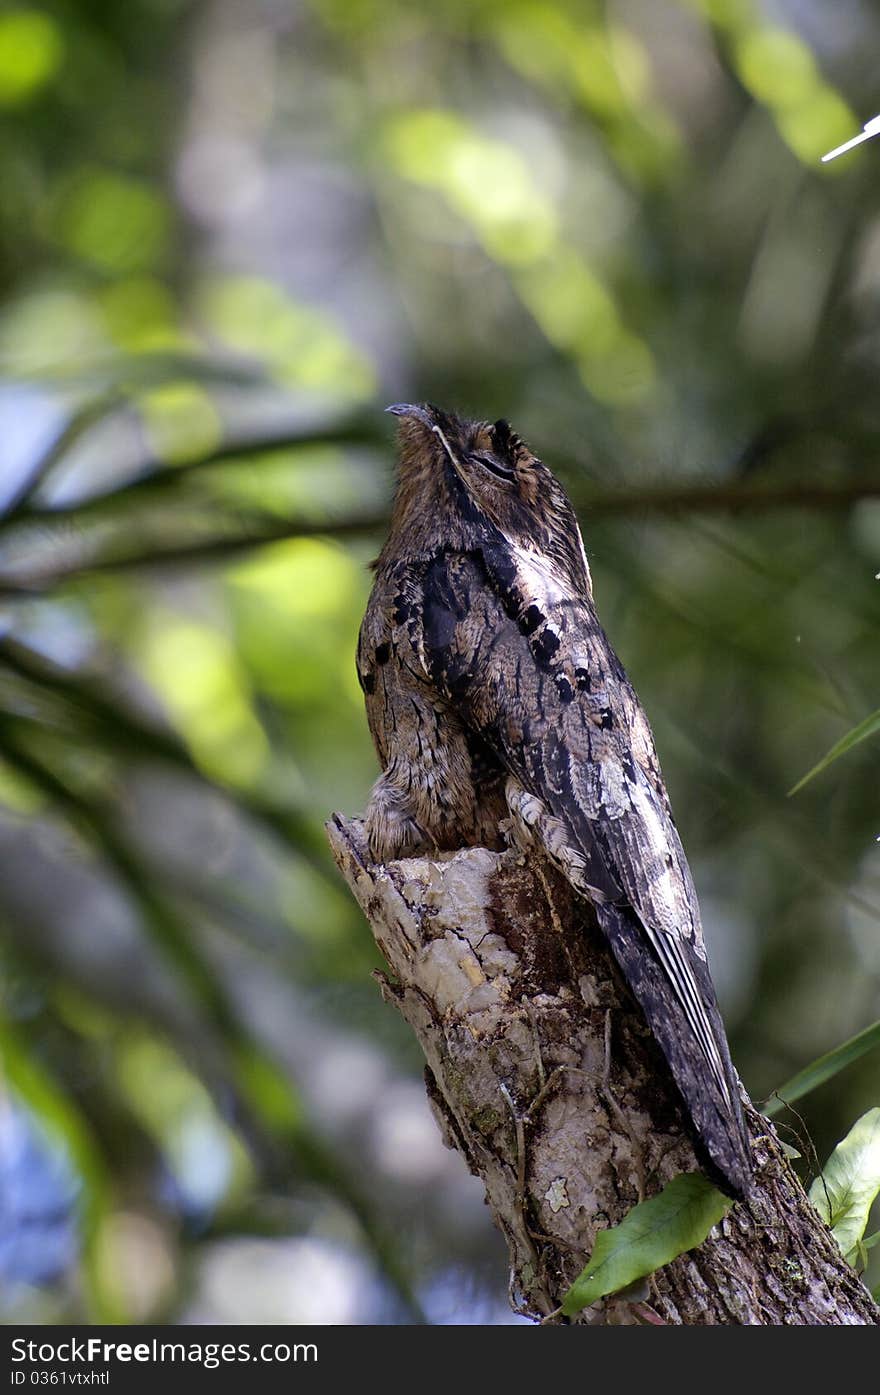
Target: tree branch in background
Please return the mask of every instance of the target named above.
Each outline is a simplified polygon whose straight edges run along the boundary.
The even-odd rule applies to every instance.
[[[68,520],[83,522],[108,515],[116,506],[150,502],[165,495],[178,496],[185,481],[205,470],[275,457],[282,451],[304,452],[322,447],[378,449],[387,443],[372,421],[358,418],[323,428],[287,428],[225,441],[204,457],[172,464],[157,457],[144,458],[120,480],[83,497],[57,504],[43,504],[33,501],[38,489],[68,450],[90,426],[102,418],[100,403],[90,410],[85,409],[69,422],[45,456],[35,467],[18,491],[19,502],[0,513],[0,526],[21,522],[47,524]]]
[[[80,439],[96,424],[104,418],[122,399],[117,389],[93,399],[80,408],[66,421],[41,455],[36,458],[31,467],[24,475],[0,511],[0,520],[4,525],[16,522],[29,511],[29,503],[55,468]]]
[[[611,961],[590,909],[546,863],[474,847],[439,861],[419,857],[376,867],[366,854],[361,823],[336,816],[327,826],[334,857],[365,914],[393,977],[378,975],[384,996],[398,1007],[426,1053],[428,1094],[445,1137],[484,1185],[493,1216],[509,1245],[513,1304],[532,1318],[556,1320],[565,1295],[592,1251],[598,1232],[619,1223],[634,1205],[678,1174],[698,1167],[666,1065]],[[735,1204],[699,1247],[655,1272],[641,1289],[604,1298],[574,1318],[587,1324],[756,1325],[880,1325],[880,1312],[805,1195],[768,1121],[749,1105],[748,1116],[757,1166],[757,1186],[750,1204]]]
[[[57,586],[97,574],[224,560],[261,546],[302,536],[366,537],[385,526],[388,515],[383,511],[343,520],[272,520],[227,536],[203,538],[170,546],[155,545],[146,548],[107,554],[85,562],[0,577],[0,596],[9,599],[42,595]],[[711,485],[577,494],[577,498],[585,515],[592,518],[657,514],[670,516],[691,512],[740,513],[769,511],[779,508],[802,508],[822,511],[846,509],[863,499],[880,497],[880,479],[853,479],[826,486],[790,484],[762,487]],[[73,508],[60,511],[47,510],[28,514],[29,521],[76,523],[79,513]],[[144,483],[155,483],[152,476]]]

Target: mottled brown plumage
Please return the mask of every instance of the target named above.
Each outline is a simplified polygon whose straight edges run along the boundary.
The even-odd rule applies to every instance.
[[[503,845],[502,821],[511,821],[519,843],[536,841],[594,907],[601,927],[673,1071],[708,1168],[725,1189],[740,1197],[750,1189],[751,1167],[737,1084],[706,961],[696,892],[670,809],[648,721],[596,617],[588,565],[573,508],[557,480],[505,423],[468,423],[432,407],[400,406],[399,479],[389,536],[376,565],[376,578],[358,643],[358,672],[383,773],[373,789],[365,820],[371,855],[379,862],[424,850]]]

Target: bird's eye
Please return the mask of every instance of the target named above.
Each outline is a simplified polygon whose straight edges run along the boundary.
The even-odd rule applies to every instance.
[[[470,458],[499,478],[509,482],[515,481],[515,473],[513,469],[504,465],[493,456],[482,454],[474,454]]]

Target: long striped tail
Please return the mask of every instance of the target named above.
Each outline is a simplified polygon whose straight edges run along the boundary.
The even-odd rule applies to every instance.
[[[643,925],[631,909],[607,903],[594,906],[599,924],[665,1058],[685,1104],[692,1125],[698,1157],[713,1181],[727,1194],[739,1200],[747,1197],[753,1186],[753,1164],[742,1108],[739,1082],[732,1061],[708,968],[683,939],[675,942],[676,955],[687,957],[682,969],[689,985],[696,984],[700,996],[699,1032],[692,1025],[693,1012],[684,1010],[681,986],[673,979],[677,966],[663,964]],[[706,1030],[711,1030],[711,1041],[706,1040]]]

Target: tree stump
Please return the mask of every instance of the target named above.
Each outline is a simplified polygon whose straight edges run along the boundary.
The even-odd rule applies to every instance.
[[[370,864],[360,822],[336,816],[326,825],[336,861],[369,922],[391,975],[378,975],[384,996],[399,1009],[425,1051],[427,1091],[444,1138],[483,1182],[491,1212],[509,1247],[511,1304],[533,1319],[593,1324],[880,1325],[880,1312],[803,1191],[769,1122],[743,1097],[756,1161],[756,1189],[748,1204],[735,1203],[701,1246],[657,1271],[634,1290],[604,1299],[570,1320],[558,1314],[563,1295],[589,1258],[597,1231],[618,1223],[638,1201],[657,1192],[677,1173],[699,1170],[679,1098],[668,1068],[612,959],[590,908],[549,864],[533,855],[469,848],[448,856],[410,858],[383,865]]]

